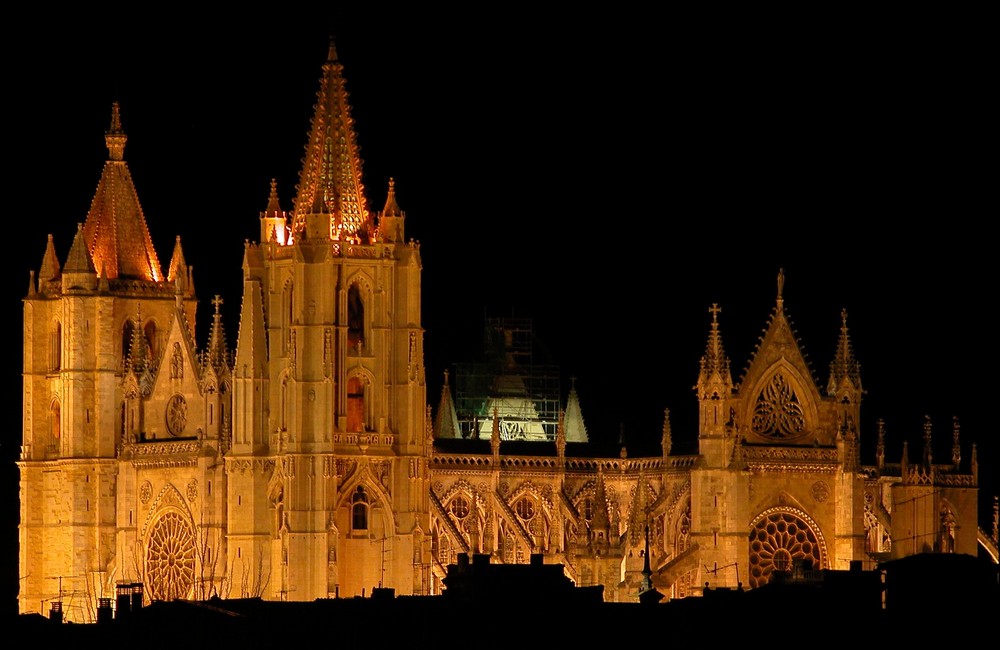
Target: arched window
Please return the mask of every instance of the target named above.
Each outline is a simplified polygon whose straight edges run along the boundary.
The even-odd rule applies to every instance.
[[[157,328],[154,322],[151,320],[145,324],[143,331],[149,353],[149,358],[155,362],[159,359],[159,342],[157,334]]]
[[[352,498],[352,530],[357,531],[368,530],[368,518],[369,500],[367,495],[363,486],[358,486]]]
[[[365,424],[366,420],[365,403],[365,388],[363,378],[356,375],[349,378],[347,384],[347,432],[362,432],[366,430]]]
[[[364,311],[364,306],[359,289],[357,284],[352,284],[348,291],[348,344],[350,349],[359,349],[363,347],[365,342],[364,337],[364,328],[365,324]]]
[[[54,399],[50,406],[49,423],[50,428],[48,446],[47,452],[55,453],[59,451],[61,432],[61,410],[59,402]]]
[[[50,340],[50,350],[49,369],[54,372],[61,370],[61,324],[57,320],[52,330]]]

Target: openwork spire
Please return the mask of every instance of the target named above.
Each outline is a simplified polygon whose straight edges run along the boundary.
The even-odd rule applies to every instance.
[[[841,313],[842,322],[836,352],[830,368],[830,377],[827,390],[829,394],[833,395],[838,393],[843,389],[861,390],[860,365],[855,359],[848,331],[847,320],[847,312],[845,308]]]
[[[222,317],[220,309],[223,302],[222,298],[217,295],[213,298],[212,303],[215,309],[206,350],[206,363],[212,367],[218,372],[229,367],[229,354],[226,342],[226,338],[222,322]]]
[[[370,215],[362,181],[362,165],[343,75],[343,66],[338,58],[332,38],[327,59],[324,65],[302,169],[299,176],[298,193],[294,203],[294,220],[293,231],[297,237],[305,229],[307,213],[330,215],[329,238],[335,240],[366,242],[371,233]]]
[[[714,395],[718,397],[730,394],[732,386],[730,362],[724,351],[719,325],[718,316],[721,310],[717,303],[713,303],[709,310],[712,315],[712,321],[706,351],[700,361],[700,370],[697,385],[698,394],[701,399],[709,398]]]

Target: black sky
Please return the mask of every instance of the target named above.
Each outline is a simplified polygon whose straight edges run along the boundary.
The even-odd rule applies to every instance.
[[[473,15],[433,9],[333,9],[303,24],[243,16],[244,22],[106,19],[85,30],[36,22],[6,58],[14,64],[8,82],[8,203],[17,237],[5,304],[19,315],[30,269],[38,269],[49,232],[64,259],[77,223],[85,218],[106,154],[103,138],[113,100],[121,103],[125,153],[163,266],[179,234],[202,301],[199,329],[211,318],[206,299],[221,293],[230,345],[236,342],[243,240],[256,240],[272,176],[285,209],[290,206],[330,33],[344,64],[371,206],[382,208],[389,176],[394,177],[409,236],[421,242],[428,396],[436,407],[444,368],[476,356],[484,315],[528,317],[565,377],[574,376],[592,438],[657,443],[664,410],[669,407],[678,445],[694,444],[694,385],[707,338],[710,304],[719,303],[723,338],[737,381],[775,303],[777,270],[785,269],[785,307],[824,387],[844,308],[867,394],[862,407],[863,462],[872,462],[876,418],[887,421],[890,461],[897,461],[904,438],[919,446],[925,414],[933,419],[937,457],[948,457],[952,416],[960,417],[965,458],[973,441],[979,446],[984,527],[1000,469],[993,414],[995,270],[988,225],[996,216],[996,69],[976,16],[756,16],[620,13],[522,13],[507,5],[506,13]],[[16,537],[18,420],[2,440],[9,540]],[[20,385],[19,355],[11,355],[8,385]]]

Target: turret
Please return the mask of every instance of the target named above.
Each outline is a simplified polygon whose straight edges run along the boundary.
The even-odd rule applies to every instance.
[[[718,317],[721,310],[714,302],[709,310],[712,318],[706,349],[700,361],[700,370],[695,388],[699,403],[699,451],[710,466],[719,467],[724,466],[730,459],[737,432],[731,414],[731,400],[734,388],[730,368],[730,362],[724,350]]]

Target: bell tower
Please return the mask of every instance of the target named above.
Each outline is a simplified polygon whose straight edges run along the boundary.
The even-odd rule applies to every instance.
[[[122,381],[133,342],[141,341],[147,363],[158,365],[170,325],[180,312],[193,324],[196,301],[185,264],[172,264],[168,278],[163,275],[124,155],[127,138],[122,126],[118,103],[114,103],[105,139],[108,155],[85,222],[79,223],[63,265],[59,261],[55,239],[50,233],[37,276],[32,272],[28,294],[24,297],[23,426],[20,460],[20,567],[19,609],[23,612],[44,611],[46,604],[72,593],[95,593],[115,579],[114,571],[120,478],[117,461],[122,446],[147,429],[141,419],[129,418]]]
[[[234,441],[230,471],[248,467],[246,479],[231,480],[230,504],[237,504],[230,514],[230,537],[239,547],[236,557],[266,558],[275,596],[296,600],[358,594],[381,584],[405,594],[418,592],[424,582],[417,567],[426,566],[423,533],[429,529],[426,481],[427,423],[420,302],[420,246],[404,240],[405,214],[397,206],[394,181],[390,180],[384,211],[375,214],[369,207],[341,63],[332,43],[323,70],[292,213],[282,213],[274,184],[261,222],[262,243],[247,246],[244,265],[244,298],[236,363]],[[392,585],[382,584],[384,575],[396,576]]]

